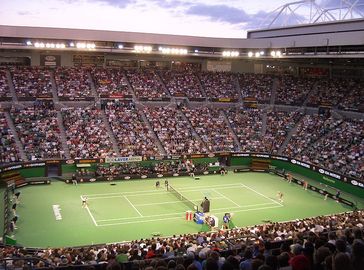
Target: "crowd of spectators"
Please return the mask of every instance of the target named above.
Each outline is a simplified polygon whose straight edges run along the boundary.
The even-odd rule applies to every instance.
[[[39,160],[53,158],[64,158],[64,153],[60,141],[60,133],[57,118],[57,114],[54,109],[43,106],[35,106],[22,109],[18,109],[12,108],[11,114],[19,139],[23,146],[28,160]]]
[[[56,68],[54,73],[58,96],[61,98],[73,99],[91,97],[92,95],[89,76],[89,70],[85,68],[61,67]]]
[[[108,101],[105,107],[105,112],[116,140],[118,144],[121,156],[154,156],[159,155],[159,151],[152,134],[133,103],[117,101]]]
[[[34,263],[37,268],[42,268],[48,265],[62,267],[73,265],[79,266],[100,267],[104,269],[165,270],[169,269],[178,270],[216,270],[220,269],[231,270],[354,270],[360,270],[364,268],[364,241],[363,237],[364,215],[363,211],[354,211],[340,214],[310,218],[279,223],[270,223],[229,230],[221,230],[204,233],[185,234],[164,238],[156,237],[132,241],[125,243],[75,248],[61,248],[30,251],[15,247],[6,247],[0,248],[0,258],[25,258],[31,256],[38,258]],[[13,260],[13,265],[21,269],[26,263],[24,260],[17,261]]]
[[[330,132],[328,134],[309,146],[306,150],[296,157],[300,159],[337,172],[355,177],[359,179],[363,179],[364,173],[364,161],[363,157],[364,149],[364,121],[362,120],[347,120],[341,123],[343,124],[337,126]]]
[[[201,86],[198,79],[193,71],[187,69],[183,71],[179,70],[173,70],[163,71],[161,74],[163,80],[166,86],[168,91],[170,92],[171,96],[181,97],[196,98],[203,98],[204,95],[201,89]]]
[[[6,69],[0,68],[0,99],[6,97],[11,97],[11,93],[10,92],[7,78],[6,73],[7,72]]]
[[[94,79],[96,90],[100,97],[122,97],[127,95],[131,95],[125,74],[123,70],[119,69],[104,69],[96,68],[92,70],[92,75]]]
[[[63,108],[61,111],[67,139],[67,144],[70,152],[71,158],[104,158],[108,156],[113,156],[114,154],[111,141],[105,125],[102,120],[101,115],[101,111],[93,107],[89,107],[87,108]]]
[[[147,107],[143,109],[154,131],[158,137],[167,153],[172,155],[179,154],[206,153],[208,151],[200,139],[198,141],[198,137],[193,134],[193,131],[188,122],[183,118],[181,114],[177,109],[169,107],[169,108],[160,107],[156,108],[147,108]]]
[[[269,103],[271,96],[273,86],[273,82],[274,78],[272,75],[262,74],[257,74],[243,73],[238,75],[238,79],[240,87],[242,98],[250,97],[256,98],[259,103]]]
[[[0,143],[1,141],[0,150],[0,164],[2,164],[14,162],[21,161],[21,159],[17,149],[15,141],[14,136],[11,131],[6,120],[4,113],[0,111]]]
[[[199,74],[202,85],[203,86],[207,96],[210,98],[218,98],[216,99],[222,98],[239,99],[239,95],[237,89],[237,79],[234,73],[226,72],[208,72],[206,71]]]
[[[280,148],[285,140],[288,133],[295,125],[303,115],[302,113],[298,112],[269,111],[267,114],[267,125],[265,134],[263,134],[260,140],[260,144],[257,149],[257,151],[270,153],[277,154]]]
[[[11,67],[10,69],[12,77],[14,88],[16,93],[19,98],[25,98],[48,97],[52,97],[52,87],[51,78],[52,74],[48,69],[40,67]]]
[[[172,161],[166,161],[146,164],[136,163],[128,163],[112,164],[109,166],[102,165],[98,165],[96,172],[96,176],[105,177],[107,178],[111,176],[116,177],[122,175],[133,175],[138,176],[145,175],[168,174],[176,174],[189,172],[196,171],[207,171],[208,169],[207,164],[201,163],[193,164],[193,162],[185,160],[176,160]]]
[[[135,93],[138,98],[156,99],[167,98],[168,96],[168,92],[165,88],[161,82],[159,77],[155,70],[147,69],[139,69],[131,70],[131,69],[126,71],[127,77]]]
[[[238,148],[234,141],[233,135],[223,117],[218,109],[212,109],[205,107],[190,109],[186,107],[182,107],[182,111],[189,120],[192,126],[200,137],[205,145],[207,146],[207,152],[213,152],[236,151]]]
[[[226,114],[229,120],[230,124],[239,140],[242,152],[257,152],[261,143],[260,140],[262,129],[262,118],[263,114],[262,110],[258,109],[243,109],[231,108],[226,111]]]
[[[292,105],[302,105],[306,99],[308,95],[314,88],[317,81],[316,79],[306,78],[300,78],[292,76],[284,76],[280,77],[278,86],[276,92],[276,99],[275,103],[279,104]]]
[[[335,78],[329,79],[321,79],[317,81],[317,87],[316,91],[313,91],[311,95],[309,95],[308,101],[308,105],[314,106],[318,106],[322,104],[327,104],[340,107],[341,108],[356,110],[360,108],[363,104],[364,98],[364,87],[363,83],[354,80],[350,80]]]
[[[308,147],[337,126],[343,121],[339,120],[323,115],[305,115],[298,123],[296,132],[292,136],[289,142],[283,152],[283,154],[291,157],[295,157],[304,151]]]

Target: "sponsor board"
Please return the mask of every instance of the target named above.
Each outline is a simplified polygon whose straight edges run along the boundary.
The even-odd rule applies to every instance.
[[[123,163],[134,162],[138,162],[143,160],[142,156],[132,156],[128,157],[109,157],[105,159],[105,162],[108,163]]]
[[[55,217],[56,220],[62,220],[61,210],[60,205],[52,205],[53,210]]]
[[[324,174],[337,179],[341,180],[341,176],[335,173],[325,170],[321,168],[317,171],[321,174]]]
[[[355,180],[352,180],[351,183],[352,185],[357,186],[363,188],[364,188],[364,184]]]
[[[291,159],[291,163],[297,165],[299,165],[306,168],[310,169],[312,167],[308,164],[294,159]]]

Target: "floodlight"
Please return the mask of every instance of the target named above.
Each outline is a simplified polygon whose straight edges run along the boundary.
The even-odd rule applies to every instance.
[[[121,44],[119,44],[118,47],[119,49],[123,49],[125,47]]]
[[[195,49],[194,52],[197,53],[200,51],[197,49]]]
[[[265,54],[264,51],[260,51],[260,55],[263,56]]]
[[[275,51],[271,51],[271,56],[274,57],[276,56],[276,52]]]
[[[258,52],[256,52],[255,55],[255,57],[260,57],[260,53]]]
[[[32,42],[28,40],[27,42],[26,40],[26,45],[31,46],[32,44]]]
[[[37,42],[33,45],[37,48],[41,47],[39,46],[41,45]]]
[[[249,51],[251,52],[248,52],[248,57],[252,57],[253,56],[253,52]]]
[[[277,57],[281,57],[281,51],[277,50],[279,51],[276,51],[276,55]]]
[[[70,42],[69,45],[70,47],[74,47],[76,45],[72,42]]]

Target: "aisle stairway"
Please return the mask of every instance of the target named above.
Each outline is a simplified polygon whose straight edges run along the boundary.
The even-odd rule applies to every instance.
[[[21,159],[24,161],[28,161],[28,159],[25,153],[24,148],[22,144],[16,131],[16,129],[13,121],[11,117],[9,112],[5,111],[4,113],[7,123],[8,127],[10,128],[13,135],[14,135],[14,139]]]
[[[120,150],[118,144],[111,127],[107,116],[104,110],[101,110],[101,118],[105,126],[112,144],[113,150],[117,155],[120,155]]]
[[[162,144],[158,137],[154,131],[150,123],[142,109],[139,109],[139,113],[140,113],[142,119],[148,128],[150,133],[152,135],[157,146],[159,151],[162,155],[166,155],[167,154],[166,151],[162,145]]]
[[[227,125],[230,132],[233,136],[234,141],[235,143],[238,147],[237,151],[241,151],[241,147],[240,142],[234,130],[231,125],[229,120],[225,112],[226,111],[221,110],[221,112],[220,112],[223,117],[226,124]]]
[[[12,100],[15,104],[16,102],[17,104],[18,100],[14,86],[12,79],[11,74],[9,70],[6,70],[6,75],[7,79],[10,92],[12,96]]]
[[[279,81],[278,78],[274,78],[273,85],[272,84],[272,89],[270,101],[270,105],[274,105],[275,103],[276,96],[277,92],[277,89],[279,85]]]
[[[63,124],[63,120],[62,115],[60,111],[57,111],[57,121],[60,132],[60,138],[62,147],[66,158],[69,159],[71,158],[69,149],[67,143],[67,137],[65,132],[65,128]]]

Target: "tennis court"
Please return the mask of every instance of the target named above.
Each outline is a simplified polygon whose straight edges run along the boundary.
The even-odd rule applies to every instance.
[[[200,186],[192,188],[188,187],[178,189],[178,193],[187,199],[180,199],[177,195],[172,192],[168,192],[164,187],[154,191],[124,192],[116,193],[90,194],[81,195],[88,197],[89,203],[87,210],[95,226],[112,226],[145,222],[163,221],[170,219],[182,219],[187,209],[193,209],[188,202],[191,202],[198,206],[205,196],[214,202],[211,211],[214,215],[219,214],[223,215],[226,212],[241,212],[272,208],[283,207],[283,205],[274,199],[268,197],[242,183],[222,185]],[[118,205],[123,209],[122,213],[113,211],[109,205]],[[249,204],[245,203],[248,199]]]
[[[143,238],[148,238],[154,235],[169,236],[176,234],[193,233],[200,232],[203,226],[184,219],[187,210],[192,210],[194,204],[199,205],[205,196],[209,198],[211,202],[210,212],[221,220],[225,212],[233,213],[233,220],[235,225],[240,226],[259,224],[264,220],[283,221],[307,217],[337,213],[351,210],[350,208],[331,200],[324,201],[322,195],[311,191],[305,191],[297,185],[288,183],[278,176],[262,173],[230,173],[225,176],[216,175],[202,176],[200,180],[195,180],[189,177],[178,177],[168,179],[170,184],[178,193],[167,191],[163,184],[165,179],[159,179],[162,184],[160,188],[155,187],[156,179],[125,181],[115,181],[113,186],[108,182],[80,184],[76,186],[57,181],[48,186],[31,186],[20,189],[21,193],[21,202],[17,209],[19,216],[18,229],[15,233],[15,237],[19,245],[38,247],[58,247],[119,242]],[[82,208],[80,199],[84,196],[88,196],[88,207]],[[284,203],[278,202],[276,195],[278,191],[284,192]],[[360,201],[359,207],[363,207],[364,203]],[[185,199],[181,200],[180,193]]]

